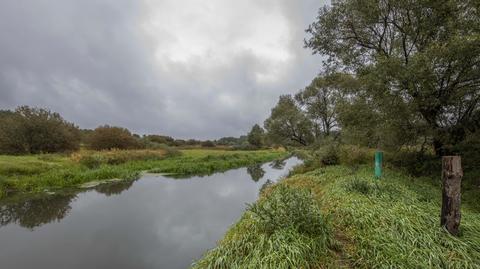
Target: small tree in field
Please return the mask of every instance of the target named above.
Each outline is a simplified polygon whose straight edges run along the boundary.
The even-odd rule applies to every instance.
[[[257,148],[260,148],[264,146],[264,130],[257,124],[255,124],[252,128],[248,135],[248,140],[249,144]]]
[[[312,142],[314,138],[312,127],[312,123],[300,109],[291,95],[284,95],[279,98],[277,105],[272,109],[270,117],[266,120],[264,125],[269,137],[270,141],[282,145],[297,145],[306,146]]]
[[[138,141],[131,133],[128,129],[106,125],[96,128],[90,137],[89,148],[96,150],[124,149],[132,149],[139,148],[140,144]]]

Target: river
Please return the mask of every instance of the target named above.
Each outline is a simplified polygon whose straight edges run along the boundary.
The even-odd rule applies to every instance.
[[[282,162],[275,162],[213,174],[209,176],[178,179],[148,174],[135,181],[126,181],[101,185],[89,190],[73,191],[37,196],[6,204],[0,205],[0,268],[9,269],[38,269],[113,268],[117,269],[126,268],[188,268],[193,261],[198,259],[209,249],[213,248],[232,224],[240,218],[248,203],[253,203],[258,197],[259,191],[265,183],[271,181],[275,182],[301,161],[295,157]]]

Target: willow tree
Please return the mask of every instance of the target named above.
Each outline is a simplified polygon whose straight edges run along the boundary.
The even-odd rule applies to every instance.
[[[340,0],[333,2],[333,6],[321,8],[317,19],[307,30],[310,35],[305,44],[316,53],[327,55],[328,59],[327,64],[330,68],[335,68],[354,73],[365,83],[365,92],[382,114],[387,115],[393,120],[400,115],[409,115],[416,126],[425,126],[425,135],[429,136],[438,155],[448,153],[448,146],[463,141],[468,133],[475,133],[480,127],[480,17],[478,1],[468,0]]]
[[[264,125],[270,140],[274,143],[285,145],[298,145],[305,146],[309,144],[313,141],[312,123],[300,109],[291,95],[284,95],[279,98],[277,105],[272,109],[270,117],[265,121]]]
[[[357,80],[351,75],[344,73],[329,73],[327,74],[320,74],[306,87],[298,92],[295,96],[296,101],[298,102],[314,126],[315,137],[319,138],[324,135],[329,136],[333,130],[339,127],[338,116],[338,104],[350,93],[358,88]]]

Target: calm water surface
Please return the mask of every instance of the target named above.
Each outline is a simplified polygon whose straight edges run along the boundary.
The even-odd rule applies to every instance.
[[[147,175],[134,182],[123,182],[99,186],[93,190],[44,196],[0,206],[0,268],[9,269],[24,268],[49,269],[60,268],[188,268],[193,261],[201,257],[204,252],[215,246],[217,241],[222,238],[229,226],[239,219],[246,207],[246,203],[252,203],[257,199],[260,188],[268,181],[276,181],[295,165],[301,163],[298,159],[292,158],[282,162],[278,162],[238,169],[203,177],[193,177],[186,179],[174,179],[161,176]]]

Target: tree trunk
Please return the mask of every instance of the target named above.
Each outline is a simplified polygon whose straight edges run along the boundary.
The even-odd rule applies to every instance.
[[[461,182],[463,175],[461,164],[461,156],[444,156],[442,159],[442,174],[443,192],[442,199],[441,222],[441,226],[446,228],[452,235],[458,235],[461,217]]]

